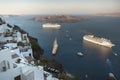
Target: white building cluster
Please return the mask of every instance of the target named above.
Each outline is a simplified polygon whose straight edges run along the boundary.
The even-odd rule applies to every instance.
[[[32,50],[31,45],[29,40],[28,35],[25,31],[19,28],[18,26],[7,24],[4,21],[4,24],[1,20],[0,23],[0,80],[59,80],[56,78],[51,76],[53,75],[45,71],[44,70],[42,66],[35,66],[34,64]]]

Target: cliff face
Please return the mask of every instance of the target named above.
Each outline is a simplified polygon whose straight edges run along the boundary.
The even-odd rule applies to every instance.
[[[29,37],[29,38],[33,52],[33,54],[34,58],[38,60],[39,58],[40,60],[40,56],[44,54],[44,50],[42,49],[38,43],[37,39],[30,36]]]
[[[0,18],[0,25],[5,24],[5,21],[2,20],[2,18]]]
[[[39,58],[40,60],[40,56],[43,55],[44,51],[39,44],[37,39],[31,36],[29,36],[29,34],[24,30],[19,27],[20,26],[14,25],[13,30],[17,30],[21,32],[22,33],[24,33],[28,35],[31,45],[33,52],[33,54],[34,58],[38,60]],[[9,26],[10,26],[10,25],[9,24]]]
[[[90,18],[83,17],[71,16],[59,15],[55,16],[57,15],[53,16],[43,16],[30,19],[31,20],[33,20],[43,22],[54,22],[52,23],[57,22],[76,22],[84,20],[89,20]]]
[[[107,16],[116,17],[120,17],[120,12],[116,13],[102,13],[96,14],[99,16]]]

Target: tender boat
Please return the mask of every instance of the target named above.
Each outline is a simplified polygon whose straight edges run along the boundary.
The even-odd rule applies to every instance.
[[[84,54],[80,52],[78,52],[77,55],[79,56],[83,56]]]
[[[53,45],[52,54],[56,54],[58,47],[57,39],[55,38]]]
[[[108,79],[106,80],[117,80],[113,73],[109,73]]]

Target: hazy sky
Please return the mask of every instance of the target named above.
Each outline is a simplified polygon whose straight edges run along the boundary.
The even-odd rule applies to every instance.
[[[0,14],[85,14],[83,13],[88,14],[103,13],[116,12],[120,12],[120,0],[0,0]]]

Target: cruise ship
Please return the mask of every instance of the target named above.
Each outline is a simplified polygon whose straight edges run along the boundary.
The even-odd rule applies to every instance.
[[[85,35],[84,37],[83,35],[83,40],[85,40],[89,42],[90,42],[103,46],[111,48],[111,47],[115,46],[115,44],[111,44],[113,43],[109,40],[104,38],[97,37],[93,35]]]
[[[58,28],[58,29],[62,26],[56,23],[57,24],[47,23],[45,24],[43,24],[42,27],[45,28]]]
[[[56,40],[55,38],[53,45],[52,53],[53,55],[57,53],[56,52],[58,48],[57,38]]]

